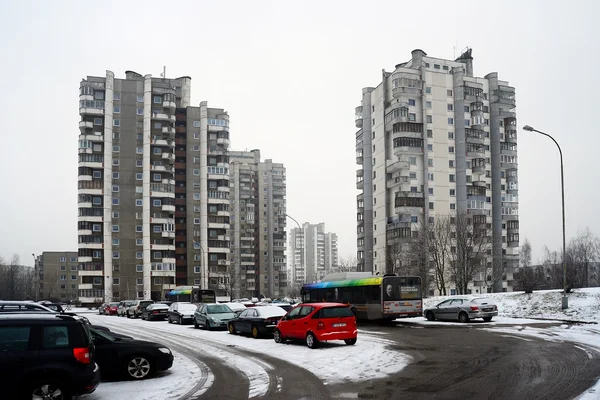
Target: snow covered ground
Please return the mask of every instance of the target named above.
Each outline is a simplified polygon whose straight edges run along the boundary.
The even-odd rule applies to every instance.
[[[232,335],[225,331],[208,331],[195,329],[190,326],[171,325],[166,322],[158,322],[150,323],[146,321],[87,314],[92,323],[106,326],[117,332],[121,331],[139,339],[159,340],[163,332],[176,339],[180,345],[226,360],[231,365],[247,375],[251,383],[251,397],[261,395],[268,385],[269,379],[267,372],[272,366],[257,359],[240,357],[238,354],[227,353],[227,346],[232,346],[260,354],[264,354],[287,361],[307,369],[328,384],[340,383],[346,381],[354,382],[379,378],[398,372],[409,363],[410,357],[401,352],[387,350],[386,345],[393,343],[379,334],[360,331],[357,343],[353,346],[348,346],[341,342],[324,343],[320,348],[311,350],[304,345],[295,343],[285,344],[277,344],[271,339],[252,339],[244,336]],[[355,368],[358,364],[362,368]]]
[[[529,295],[522,292],[513,292],[484,294],[483,296],[492,298],[498,306],[499,317],[522,318],[537,318],[572,321],[596,322],[600,324],[600,288],[591,288],[575,289],[569,296],[569,309],[561,310],[561,290],[537,291]],[[424,308],[431,307],[452,296],[440,296],[424,299]]]
[[[197,364],[181,354],[174,352],[175,361],[172,368],[166,371],[157,373],[155,377],[141,381],[125,381],[103,382],[99,385],[95,392],[82,398],[89,400],[155,400],[178,399],[193,389],[196,384],[201,373]]]

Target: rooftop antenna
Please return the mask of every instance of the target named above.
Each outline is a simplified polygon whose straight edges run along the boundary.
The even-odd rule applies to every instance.
[[[163,67],[163,72],[161,73],[161,77],[166,79],[166,66]]]

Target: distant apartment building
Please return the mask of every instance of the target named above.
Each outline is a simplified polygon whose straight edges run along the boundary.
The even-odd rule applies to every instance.
[[[78,298],[83,304],[124,299],[159,299],[177,285],[196,285],[224,292],[218,281],[229,265],[229,115],[222,109],[209,108],[204,101],[197,107],[190,106],[191,78],[186,76],[175,79],[157,78],[126,70],[125,79],[116,79],[112,71],[107,71],[104,77],[89,76],[80,82],[78,193],[78,281]]]
[[[79,280],[78,265],[78,255],[77,251],[46,251],[39,255],[35,258],[36,284],[38,293],[37,300],[45,300],[65,302],[71,301],[78,298],[78,284]]]
[[[325,232],[325,223],[311,224],[307,222],[302,225],[302,229],[294,228],[290,229],[289,250],[289,269],[291,272],[291,281],[296,287],[308,282],[314,282],[320,280],[331,270],[337,269],[339,261],[338,257],[337,236],[335,233],[329,233]]]
[[[236,298],[265,296],[271,298],[283,296],[287,286],[286,251],[286,178],[284,165],[268,159],[261,162],[259,149],[250,151],[230,151],[231,182],[230,187],[231,226],[230,235],[231,244],[230,273],[224,280],[230,279],[231,295]]]
[[[473,75],[473,61],[470,48],[454,61],[431,57],[418,48],[410,60],[397,65],[392,72],[382,71],[382,81],[375,87],[363,87],[361,105],[356,108],[356,162],[360,166],[356,173],[357,201],[357,254],[359,270],[380,273],[385,271],[390,242],[407,240],[414,235],[421,222],[432,223],[436,217],[463,213],[469,215],[473,224],[484,226],[490,236],[487,265],[496,275],[518,265],[519,230],[518,200],[517,130],[515,108],[515,88],[500,79],[495,72],[479,78]],[[491,277],[479,272],[470,286],[473,293],[490,291]],[[506,278],[501,286],[508,290]]]

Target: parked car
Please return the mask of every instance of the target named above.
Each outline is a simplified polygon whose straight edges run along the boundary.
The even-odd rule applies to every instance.
[[[472,319],[481,318],[486,322],[490,322],[494,316],[498,316],[498,311],[497,306],[490,298],[480,297],[471,298],[467,297],[453,297],[442,302],[433,307],[424,310],[423,314],[429,321],[442,320],[450,320],[459,321],[463,323],[467,323]]]
[[[34,312],[32,313],[41,312],[50,312],[54,313],[55,311],[43,305],[36,303],[24,301],[0,301],[0,313],[4,313],[15,312],[19,313]]]
[[[123,377],[128,379],[139,380],[147,378],[159,371],[170,369],[174,358],[169,348],[163,344],[132,339],[124,340],[114,336],[113,334],[93,329],[90,332],[96,347],[95,359],[100,367],[103,378],[118,378]]]
[[[117,307],[117,316],[122,317],[126,316],[127,314],[127,310],[133,305],[134,301],[132,300],[126,300],[119,302],[119,303]]]
[[[286,314],[285,310],[277,306],[260,306],[258,307],[251,307],[243,311],[238,317],[231,320],[228,324],[228,330],[230,334],[243,333],[250,333],[254,338],[258,338],[263,335],[272,334],[278,321]]]
[[[247,307],[242,304],[238,302],[232,302],[230,303],[223,303],[223,304],[228,306],[234,313],[236,317],[243,311],[247,308]]]
[[[162,320],[166,319],[168,314],[169,306],[165,304],[156,303],[150,305],[143,310],[141,315],[141,319],[150,321],[155,320]]]
[[[0,384],[3,399],[47,399],[66,400],[74,396],[94,392],[100,381],[100,370],[95,361],[94,345],[85,324],[78,317],[52,313],[1,313],[0,318]]]
[[[105,309],[104,314],[109,315],[118,315],[118,307],[120,303],[118,302],[110,302],[112,303],[108,303],[107,307]]]
[[[192,323],[194,318],[194,314],[197,308],[197,305],[187,302],[175,302],[171,304],[167,313],[167,318],[169,323],[177,322],[182,325],[186,323]]]
[[[194,318],[193,323],[195,328],[199,328],[201,326],[209,330],[216,328],[227,328],[227,324],[231,319],[235,318],[235,314],[226,304],[209,303],[207,304],[200,304],[194,314]]]
[[[91,331],[95,330],[99,330],[112,336],[116,338],[119,338],[124,340],[128,340],[133,339],[133,337],[121,334],[116,333],[112,331],[108,328],[103,326],[95,325],[88,325],[88,329]]]
[[[103,303],[98,307],[98,311],[99,315],[103,315],[106,314],[106,311],[108,307],[108,303]]]
[[[66,310],[61,303],[54,303],[47,301],[41,301],[37,303],[40,304],[57,312],[62,313],[66,312]]]
[[[355,317],[348,305],[339,303],[311,303],[309,304],[301,304],[297,306],[284,316],[278,323],[274,333],[274,339],[276,343],[282,343],[288,340],[301,340],[305,341],[308,347],[312,349],[318,347],[319,343],[324,341],[343,340],[348,345],[354,345],[357,341],[357,326]]]
[[[127,310],[126,314],[128,318],[136,318],[140,317],[144,309],[155,302],[151,301],[153,300],[137,300],[133,302],[133,303]]]

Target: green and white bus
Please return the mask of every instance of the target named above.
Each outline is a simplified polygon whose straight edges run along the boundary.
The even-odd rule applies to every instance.
[[[336,302],[349,304],[358,320],[392,320],[398,318],[417,317],[422,315],[423,304],[422,297],[421,278],[416,276],[378,275],[373,275],[369,273],[344,273],[340,274],[331,274],[324,277],[320,282],[305,284],[302,289],[302,302]]]

